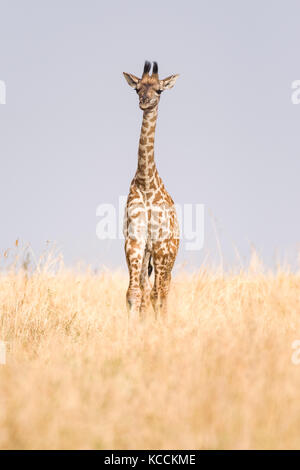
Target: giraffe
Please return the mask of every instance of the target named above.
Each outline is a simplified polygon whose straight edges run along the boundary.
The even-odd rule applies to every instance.
[[[138,163],[135,175],[131,183],[125,211],[124,224],[125,252],[129,273],[129,285],[126,296],[126,301],[129,318],[143,318],[152,304],[156,316],[166,317],[167,312],[167,300],[171,277],[171,273],[176,257],[179,245],[179,230],[176,212],[173,200],[167,191],[158,173],[154,158],[154,141],[160,96],[163,91],[173,87],[179,75],[172,75],[162,80],[158,79],[158,63],[154,62],[151,76],[151,63],[146,60],[141,80],[133,74],[123,73],[127,82],[137,92],[139,99],[139,106],[143,113],[143,117],[138,150]],[[154,283],[152,287],[149,279],[152,271],[154,266]]]

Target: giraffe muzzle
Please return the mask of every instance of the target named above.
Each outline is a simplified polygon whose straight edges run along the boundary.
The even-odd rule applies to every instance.
[[[139,102],[139,105],[142,110],[144,110],[152,106],[153,104],[150,98],[141,98]]]

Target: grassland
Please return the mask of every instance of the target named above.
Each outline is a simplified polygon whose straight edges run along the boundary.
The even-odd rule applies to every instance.
[[[201,270],[195,273],[182,272],[174,277],[170,296],[168,321],[155,321],[152,315],[145,321],[128,327],[124,298],[127,285],[127,273],[107,271],[100,273],[71,271],[61,266],[54,274],[48,269],[38,269],[29,275],[25,269],[8,269],[0,274],[0,339],[8,341],[7,364],[0,366],[0,449],[136,449],[183,449],[300,448],[300,367],[292,363],[292,342],[300,337],[300,275],[279,269],[276,273],[267,273],[260,269],[246,269],[235,273]]]

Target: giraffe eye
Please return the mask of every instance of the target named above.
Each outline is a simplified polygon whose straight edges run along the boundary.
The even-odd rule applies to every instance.
[[[136,93],[139,93],[139,90],[137,88],[135,89]]]
[[[162,90],[156,90],[156,93],[160,95],[162,92]]]

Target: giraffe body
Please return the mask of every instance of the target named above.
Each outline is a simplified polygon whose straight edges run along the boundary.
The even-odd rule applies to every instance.
[[[139,94],[140,107],[143,111],[143,119],[139,143],[138,160],[137,170],[131,184],[127,201],[124,223],[125,247],[126,258],[129,271],[129,285],[126,298],[129,315],[135,317],[144,315],[152,302],[156,317],[160,312],[164,316],[167,312],[167,300],[171,277],[171,273],[176,257],[179,245],[179,231],[177,218],[173,200],[165,188],[157,170],[154,159],[154,140],[160,94],[164,89],[171,88],[175,83],[177,76],[171,76],[164,80],[158,79],[156,62],[154,66],[152,76],[149,76],[149,65],[146,61],[142,80],[130,74],[124,74],[127,81]],[[151,268],[150,260],[152,260],[154,271],[154,286],[151,286],[149,275]]]

